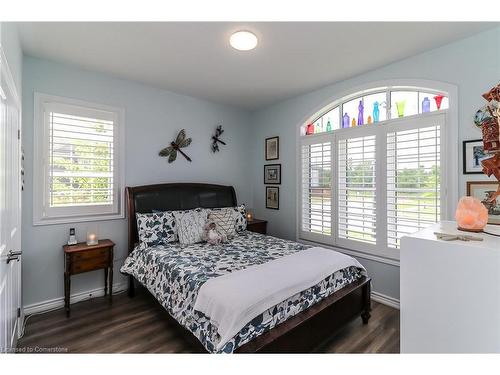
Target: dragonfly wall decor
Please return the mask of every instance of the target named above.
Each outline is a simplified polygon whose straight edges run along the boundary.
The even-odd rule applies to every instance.
[[[218,143],[220,143],[224,145],[226,145],[226,143],[219,138],[222,134],[225,131],[222,129],[222,125],[220,125],[216,128],[216,132],[214,136],[212,136],[212,146],[211,148],[214,153],[220,151]]]
[[[176,160],[177,156],[177,151],[182,155],[190,162],[192,161],[190,157],[185,154],[181,149],[186,147],[190,145],[193,139],[189,138],[186,138],[186,134],[184,129],[182,129],[177,136],[176,140],[167,147],[163,149],[159,152],[159,156],[164,157],[168,157],[168,163],[171,163]]]

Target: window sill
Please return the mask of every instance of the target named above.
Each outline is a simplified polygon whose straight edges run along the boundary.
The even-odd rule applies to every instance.
[[[348,255],[365,259],[375,261],[381,263],[399,267],[400,265],[400,261],[396,259],[389,258],[373,254],[370,254],[356,250],[348,249],[336,246],[305,240],[298,238],[297,242],[309,245],[319,245],[328,249],[332,249]]]
[[[95,215],[83,216],[63,217],[41,218],[33,218],[33,226],[40,226],[49,225],[64,224],[84,222],[91,222],[100,221],[115,220],[124,219],[125,215],[122,213],[117,214],[111,214]]]

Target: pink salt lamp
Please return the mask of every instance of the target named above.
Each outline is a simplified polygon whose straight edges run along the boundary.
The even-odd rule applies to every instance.
[[[467,196],[461,198],[458,204],[455,216],[458,225],[458,229],[461,230],[473,232],[482,232],[488,221],[488,211],[478,198],[471,197]]]

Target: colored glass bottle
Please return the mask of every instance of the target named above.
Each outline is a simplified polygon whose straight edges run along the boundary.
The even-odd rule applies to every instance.
[[[332,131],[330,119],[328,119],[326,127],[326,132],[330,132]]]
[[[310,135],[314,134],[314,125],[311,123],[307,125],[306,131],[306,135]]]
[[[373,120],[375,123],[379,122],[379,114],[380,116],[379,103],[377,102],[376,101],[373,105]]]
[[[348,114],[346,113],[348,112],[346,112],[343,117],[342,126],[344,128],[348,128],[350,124],[350,118]]]
[[[436,95],[438,96],[434,96],[434,100],[435,100],[438,111],[439,110],[441,106],[442,100],[445,97],[442,95]]]
[[[372,117],[369,115],[367,119],[367,123],[370,124],[372,124]]]
[[[353,118],[351,124],[352,127],[355,127],[356,125],[356,120],[357,119]]]
[[[422,113],[426,113],[430,112],[430,101],[428,97],[425,97],[422,102]]]
[[[315,133],[321,133],[322,131],[322,129],[320,123],[318,123],[320,122],[316,123],[315,129]]]
[[[401,100],[403,101],[397,101],[396,104],[397,109],[398,117],[404,117],[404,113],[405,105],[406,100]]]
[[[364,123],[364,116],[363,112],[364,110],[364,106],[362,100],[359,101],[358,110],[358,118],[357,125],[363,125]]]

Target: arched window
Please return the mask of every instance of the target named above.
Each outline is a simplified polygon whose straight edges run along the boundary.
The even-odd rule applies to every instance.
[[[327,106],[301,126],[300,139],[299,238],[306,240],[328,244],[398,260],[401,236],[414,232],[440,220],[445,204],[445,189],[440,188],[445,178],[443,143],[445,136],[449,100],[446,92],[416,87],[393,86],[367,90],[347,96]]]

